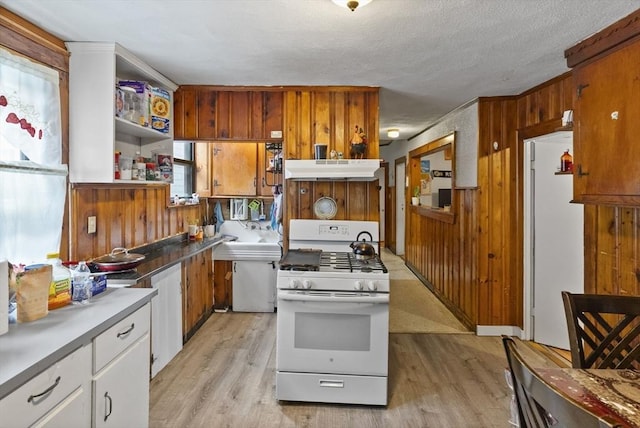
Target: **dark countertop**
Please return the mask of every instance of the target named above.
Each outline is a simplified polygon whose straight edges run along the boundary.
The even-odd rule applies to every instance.
[[[138,282],[151,277],[156,274],[201,252],[212,248],[228,239],[226,236],[216,236],[197,241],[189,240],[187,234],[183,234],[164,239],[155,243],[128,250],[132,253],[139,253],[145,255],[145,259],[133,270],[121,273],[109,273],[107,276],[107,282]]]

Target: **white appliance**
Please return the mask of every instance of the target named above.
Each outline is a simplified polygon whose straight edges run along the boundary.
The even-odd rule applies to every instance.
[[[386,405],[388,378],[389,273],[377,254],[370,260],[357,259],[349,245],[363,232],[368,232],[375,247],[379,244],[379,227],[377,222],[331,220],[291,220],[289,234],[289,250],[281,260],[276,282],[278,311],[277,321],[276,396],[277,400],[356,404]]]
[[[307,181],[333,179],[338,180],[345,180],[371,181],[376,180],[375,171],[380,168],[380,159],[339,159],[293,160],[287,159],[284,161],[285,177],[287,179],[302,180]]]

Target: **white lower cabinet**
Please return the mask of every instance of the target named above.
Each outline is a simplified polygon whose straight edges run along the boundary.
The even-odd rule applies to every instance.
[[[90,427],[91,411],[91,345],[85,345],[62,359],[31,379],[11,394],[0,400],[0,427],[24,427],[28,426],[47,427]]]
[[[141,428],[148,427],[150,351],[150,328],[151,316],[150,303],[141,308],[98,336],[94,339],[93,414],[93,427],[132,427]]]
[[[93,427],[134,427],[139,428],[148,426],[149,390],[148,376],[149,370],[149,335],[148,333],[111,362],[94,377],[93,384],[93,396],[94,404]]]
[[[152,353],[151,360],[151,376],[153,377],[169,363],[182,348],[182,315],[181,264],[177,264],[158,274],[151,277],[151,287],[158,290],[157,296],[152,299],[151,349]]]
[[[266,261],[233,261],[233,268],[232,291],[232,307],[234,312],[274,312],[276,297],[276,281],[277,273],[276,262]]]

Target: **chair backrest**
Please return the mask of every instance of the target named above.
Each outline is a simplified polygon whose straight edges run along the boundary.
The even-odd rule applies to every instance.
[[[592,428],[615,427],[576,405],[560,392],[540,378],[521,356],[513,339],[503,334],[502,338],[510,370],[519,414],[520,428],[570,427]]]
[[[573,294],[563,290],[562,295],[567,323],[573,368],[607,368],[618,369],[631,368],[640,369],[640,296],[632,296],[583,294]]]

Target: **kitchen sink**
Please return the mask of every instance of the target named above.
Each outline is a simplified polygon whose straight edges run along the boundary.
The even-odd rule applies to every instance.
[[[278,261],[282,255],[282,248],[280,243],[281,237],[277,232],[271,229],[268,222],[242,221],[226,221],[220,226],[219,235],[231,235],[238,238],[233,241],[225,241],[213,248],[213,260],[245,260]]]

